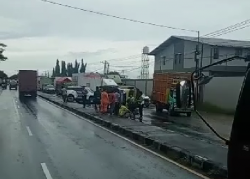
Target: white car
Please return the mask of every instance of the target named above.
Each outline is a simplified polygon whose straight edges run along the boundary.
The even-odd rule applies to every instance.
[[[82,95],[83,87],[79,86],[68,86],[67,88],[67,92],[68,102],[72,102],[76,101],[77,102],[81,102],[82,100]],[[94,93],[89,87],[85,87],[85,89],[89,92],[87,93],[87,97],[86,99],[92,103],[93,103],[94,97]]]
[[[142,99],[143,97],[144,102],[143,106],[147,108],[149,107],[150,103],[150,97],[145,95],[146,94],[142,94]]]

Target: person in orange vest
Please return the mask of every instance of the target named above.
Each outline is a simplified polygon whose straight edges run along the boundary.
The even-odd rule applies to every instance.
[[[109,92],[109,102],[110,110],[109,108],[110,112],[109,110],[110,115],[113,115],[115,106],[115,97],[114,88],[111,92],[110,94]]]
[[[104,89],[101,93],[101,113],[107,113],[107,111],[109,103],[109,97],[107,91]]]

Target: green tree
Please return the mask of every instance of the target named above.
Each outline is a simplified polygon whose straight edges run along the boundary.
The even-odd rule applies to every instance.
[[[59,60],[57,58],[55,69],[55,77],[59,77],[60,75],[60,69]]]
[[[52,72],[52,76],[50,77],[55,77],[55,68],[53,68]]]
[[[13,75],[8,78],[11,79],[17,79],[18,77],[18,75],[16,74]]]
[[[75,62],[73,73],[79,73],[79,69],[80,63],[76,62],[78,61],[76,59]]]
[[[86,71],[87,63],[84,63],[82,58],[81,62],[80,73],[85,73]]]
[[[73,67],[72,63],[68,63],[67,66],[67,75],[68,77],[72,77],[73,71]]]
[[[3,55],[4,50],[5,52],[5,47],[6,47],[8,46],[2,43],[0,43],[0,61],[4,61],[8,59],[8,58]]]
[[[5,71],[0,71],[0,78],[8,78],[7,74],[5,73],[3,72]]]
[[[61,76],[65,77],[66,75],[67,77],[67,72],[66,65],[65,61],[61,61]]]

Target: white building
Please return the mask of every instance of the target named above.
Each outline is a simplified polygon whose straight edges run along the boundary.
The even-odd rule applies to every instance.
[[[235,60],[230,62],[212,67],[206,70],[209,73],[214,76],[213,80],[208,84],[206,86],[204,92],[204,101],[207,102],[212,103],[221,107],[230,109],[234,109],[237,102],[238,97],[241,85],[243,80],[243,76],[246,70],[247,63],[243,60]],[[165,41],[152,51],[148,55],[155,55],[155,61],[154,72],[190,72],[194,71],[196,64],[194,58],[198,37],[176,36],[172,36]],[[201,52],[203,48],[202,57],[200,63],[201,67],[207,65],[223,59],[231,57],[236,55],[240,56],[244,56],[250,53],[250,41],[242,41],[222,39],[212,38],[200,38],[200,44],[199,48]]]

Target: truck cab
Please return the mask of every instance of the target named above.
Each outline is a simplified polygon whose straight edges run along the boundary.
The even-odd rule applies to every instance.
[[[17,89],[17,81],[15,80],[10,80],[9,85],[9,90],[10,90],[14,88],[16,91]]]

